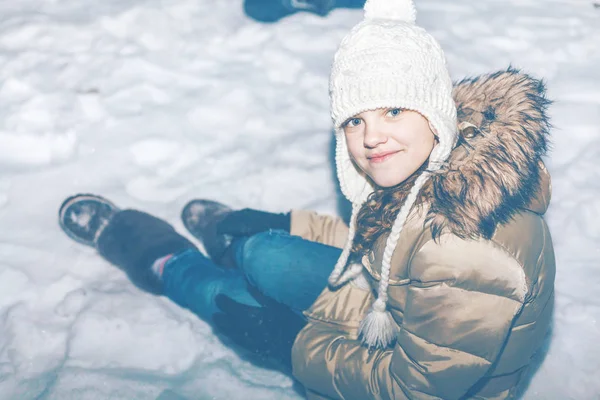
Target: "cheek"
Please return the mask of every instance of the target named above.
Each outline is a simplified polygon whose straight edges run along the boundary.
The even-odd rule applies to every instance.
[[[435,137],[432,135],[428,135],[423,141],[421,145],[421,150],[423,154],[422,154],[425,158],[429,157],[429,156],[435,145]]]
[[[414,142],[415,156],[422,160],[424,162],[426,158],[428,158],[433,148],[436,143],[435,141],[435,137],[430,131],[422,132],[420,136],[416,138]]]
[[[351,135],[346,135],[346,139],[348,150],[350,154],[353,159],[358,160],[360,159],[363,152],[363,150],[362,141],[360,140],[355,136]]]

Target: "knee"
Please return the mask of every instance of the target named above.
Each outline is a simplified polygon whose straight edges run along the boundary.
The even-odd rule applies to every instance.
[[[279,270],[278,266],[281,262],[281,257],[285,252],[285,248],[293,238],[288,232],[277,230],[270,230],[253,235],[246,240],[243,246],[241,267],[246,275],[250,283],[256,286],[262,286],[270,281],[269,277],[272,276],[273,272]]]

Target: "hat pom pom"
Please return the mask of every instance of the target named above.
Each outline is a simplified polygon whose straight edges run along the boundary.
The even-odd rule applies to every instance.
[[[385,348],[392,344],[396,339],[397,331],[397,326],[390,312],[386,310],[386,303],[380,299],[377,299],[373,305],[371,310],[361,322],[359,329],[359,335],[362,336],[362,342],[369,347]]]
[[[367,0],[364,6],[365,14],[365,19],[382,19],[403,21],[415,24],[416,19],[416,9],[412,0]]]

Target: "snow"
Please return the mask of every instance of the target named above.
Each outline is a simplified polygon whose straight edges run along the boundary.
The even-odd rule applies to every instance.
[[[301,399],[290,377],[254,366],[220,343],[207,324],[165,299],[142,293],[130,285],[123,273],[99,258],[93,250],[72,242],[59,229],[56,212],[64,197],[80,192],[100,193],[124,207],[140,208],[168,220],[183,232],[178,213],[190,198],[215,198],[237,207],[255,207],[275,211],[304,208],[330,213],[343,213],[344,207],[335,183],[327,92],[328,69],[332,54],[345,32],[362,18],[359,10],[337,10],[325,18],[299,14],[274,25],[261,25],[244,17],[240,1],[156,0],[93,1],[89,0],[23,0],[0,3],[0,284],[0,399]],[[524,396],[528,399],[600,399],[600,300],[596,294],[600,284],[600,100],[600,13],[590,0],[548,0],[472,1],[418,0],[418,21],[438,38],[445,49],[452,74],[456,79],[514,66],[546,79],[553,106],[553,151],[547,162],[553,177],[553,200],[547,219],[553,234],[557,258],[556,307],[552,335],[538,359],[543,361]]]

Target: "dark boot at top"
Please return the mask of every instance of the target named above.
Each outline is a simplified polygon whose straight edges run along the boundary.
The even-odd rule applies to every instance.
[[[108,224],[110,220],[119,210],[113,203],[103,197],[90,194],[80,194],[67,198],[62,204],[59,210],[59,223],[63,231],[74,240],[78,242],[89,246],[96,247],[96,242],[98,237],[102,231]]]
[[[247,16],[259,22],[268,23],[273,23],[278,21],[287,16],[300,12],[309,12],[321,16],[325,16],[334,8],[335,0],[244,0],[244,10]]]
[[[231,235],[217,234],[217,225],[228,215],[233,211],[230,207],[218,202],[204,199],[196,199],[187,203],[182,212],[181,217],[184,225],[188,231],[202,243],[209,256],[216,264],[226,267],[234,267],[234,261],[227,255],[227,251],[232,241]]]

